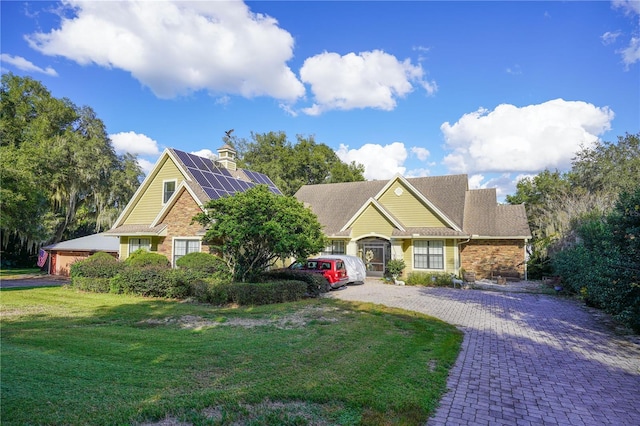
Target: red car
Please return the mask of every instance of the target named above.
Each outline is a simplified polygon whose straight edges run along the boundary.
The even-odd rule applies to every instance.
[[[343,260],[339,259],[331,259],[315,258],[313,259],[308,259],[300,270],[316,273],[320,273],[327,279],[330,289],[335,289],[341,287],[346,286],[349,281],[346,268]]]

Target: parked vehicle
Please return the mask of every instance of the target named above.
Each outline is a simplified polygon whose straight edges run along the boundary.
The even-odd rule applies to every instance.
[[[349,281],[349,277],[347,273],[347,269],[344,260],[321,257],[323,258],[315,258],[307,260],[303,268],[299,269],[300,271],[304,271],[321,274],[327,279],[328,285],[327,290],[332,289],[336,289],[347,285]]]
[[[339,259],[344,261],[349,279],[348,284],[351,285],[359,285],[364,284],[366,277],[366,268],[364,263],[362,259],[356,256],[346,255],[323,255],[322,258],[333,259]]]

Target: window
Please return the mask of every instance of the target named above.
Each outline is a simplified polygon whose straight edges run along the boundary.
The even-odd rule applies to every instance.
[[[345,242],[340,240],[331,240],[329,245],[324,248],[323,254],[345,254]]]
[[[129,254],[133,253],[134,252],[139,249],[144,249],[149,251],[151,248],[151,242],[150,238],[129,238]]]
[[[164,181],[163,184],[163,204],[167,202],[171,197],[174,193],[176,189],[176,181],[174,180],[172,181]]]
[[[173,261],[173,265],[181,257],[189,253],[196,252],[200,252],[200,240],[188,239],[174,239]]]
[[[442,241],[414,241],[414,268],[419,269],[444,269],[444,246]]]

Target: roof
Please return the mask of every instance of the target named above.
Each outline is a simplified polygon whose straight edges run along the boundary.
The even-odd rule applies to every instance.
[[[165,228],[160,226],[159,222],[173,206],[182,187],[186,188],[194,198],[198,204],[203,205],[210,200],[245,191],[255,186],[263,184],[268,186],[273,193],[281,195],[281,192],[268,176],[264,174],[244,169],[229,170],[210,158],[203,157],[168,147],[163,153],[131,199],[114,224],[112,229],[106,232],[110,235],[161,235]],[[153,223],[133,225],[121,225],[131,210],[141,198],[157,174],[165,160],[173,162],[183,175],[184,179],[169,201],[161,210]]]
[[[112,236],[105,235],[104,233],[99,233],[65,241],[43,247],[43,249],[50,251],[65,251],[110,252],[118,252],[119,248],[119,238]]]
[[[327,236],[348,236],[350,229],[345,229],[358,211],[366,204],[380,196],[383,189],[391,182],[400,179],[417,192],[417,196],[422,198],[438,210],[438,214],[451,227],[399,227],[392,232],[395,237],[451,237],[466,238],[470,236],[525,238],[531,238],[524,205],[499,205],[497,201],[495,189],[486,189],[470,190],[468,186],[468,175],[433,176],[414,178],[395,177],[390,180],[382,180],[314,185],[306,185],[300,188],[295,196],[316,214]]]
[[[249,170],[239,168],[235,170],[230,170],[219,165],[211,159],[182,151],[174,149],[168,149],[177,164],[186,174],[188,178],[187,183],[198,196],[203,203],[211,199],[216,199],[228,195],[232,195],[238,192],[243,192],[257,185],[263,184],[267,185],[272,192],[281,195],[281,192],[267,175]]]

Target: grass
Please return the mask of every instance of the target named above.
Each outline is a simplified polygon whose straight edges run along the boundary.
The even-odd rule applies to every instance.
[[[81,293],[66,287],[49,288],[7,289],[0,292],[1,371],[2,425],[44,424],[87,425],[121,425],[172,419],[196,425],[422,425],[434,411],[445,389],[447,375],[459,352],[462,336],[454,327],[420,314],[372,305],[322,299],[259,307],[229,308],[120,295]]]
[[[0,269],[0,278],[13,278],[22,276],[33,275],[41,275],[46,274],[39,268],[6,268],[4,269]]]

